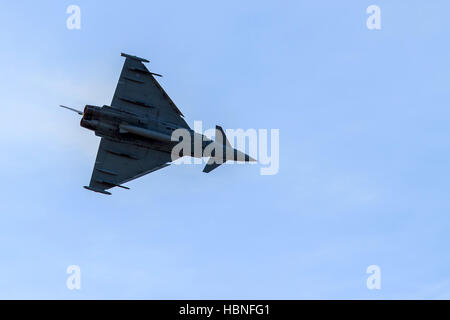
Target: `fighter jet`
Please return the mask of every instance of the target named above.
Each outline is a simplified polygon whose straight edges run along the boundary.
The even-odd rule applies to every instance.
[[[249,162],[256,160],[232,147],[220,126],[216,126],[216,137],[215,142],[201,134],[194,132],[187,124],[182,113],[156,80],[155,76],[162,76],[148,70],[144,64],[150,61],[139,57],[123,53],[125,60],[117,86],[110,106],[106,105],[102,106],[86,105],[83,111],[61,105],[62,107],[78,113],[82,118],[80,123],[81,127],[94,131],[101,139],[94,167],[89,185],[83,187],[89,190],[108,195],[112,194],[108,190],[114,187],[130,189],[122,184],[167,166],[178,158],[185,156],[198,157],[211,156],[202,172],[208,173],[228,160]],[[174,132],[178,129],[184,129],[188,134],[192,148],[184,148],[173,154],[174,147],[180,143],[180,139],[174,139]],[[195,141],[200,141],[200,147],[195,147]],[[209,149],[209,153],[204,152]]]

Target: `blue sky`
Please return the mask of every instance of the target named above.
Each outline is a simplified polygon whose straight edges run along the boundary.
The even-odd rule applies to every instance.
[[[216,2],[206,1],[174,2],[130,1],[115,3],[107,1],[27,1],[3,3],[0,18],[2,76],[0,87],[3,119],[0,131],[2,182],[0,186],[0,298],[83,299],[103,298],[170,299],[381,299],[450,298],[449,243],[450,237],[449,156],[450,77],[448,1],[327,1],[238,1]],[[205,127],[280,129],[280,173],[261,177],[258,166],[223,166],[207,175],[202,173],[202,165],[172,166],[129,183],[132,190],[114,190],[110,197],[83,190],[90,178],[99,138],[79,126],[79,116],[56,107],[59,103],[73,106],[110,104],[123,62],[121,51],[150,59],[149,69],[165,76],[159,81],[185,115],[187,123],[202,119]],[[366,29],[366,8],[373,3],[381,7],[382,30],[376,31]],[[81,291],[66,289],[66,267],[75,264],[81,267]],[[66,8],[73,3],[81,7],[81,30],[66,29]],[[366,267],[374,264],[381,267],[381,290],[366,289]]]

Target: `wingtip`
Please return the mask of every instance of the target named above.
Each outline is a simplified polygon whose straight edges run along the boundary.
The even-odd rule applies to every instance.
[[[99,193],[107,195],[111,195],[111,193],[107,191],[99,189],[93,188],[89,186],[84,186],[85,189]]]
[[[121,55],[121,56],[132,59],[146,63],[149,63],[150,61],[146,59],[132,55],[127,54],[122,52]]]

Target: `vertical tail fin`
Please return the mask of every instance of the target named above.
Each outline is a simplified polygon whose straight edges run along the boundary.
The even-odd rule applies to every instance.
[[[217,125],[216,126],[216,133],[215,140],[219,142],[222,142],[225,146],[225,144],[230,147],[231,147],[231,145],[227,138],[225,133],[222,127]]]
[[[215,141],[226,146],[231,147],[231,145],[227,138],[225,133],[222,127],[217,125],[216,130]],[[211,156],[203,170],[203,172],[208,173],[218,167],[225,162],[225,161],[221,159],[217,159]]]

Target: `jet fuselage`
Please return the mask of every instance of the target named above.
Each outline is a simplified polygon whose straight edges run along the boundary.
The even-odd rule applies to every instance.
[[[171,153],[173,149],[181,140],[171,135],[176,129],[184,129],[190,137],[190,148],[182,148],[180,153],[174,157],[175,159],[180,157],[187,156],[195,157],[199,158],[203,157],[216,156],[216,151],[220,149],[223,155],[223,161],[229,160],[250,161],[250,157],[239,151],[224,143],[225,136],[218,141],[214,141],[201,134],[195,132],[189,128],[184,128],[178,127],[173,124],[149,118],[116,109],[107,105],[100,107],[86,104],[80,124],[83,127],[93,131],[98,136],[121,142],[147,147],[161,151]],[[200,149],[197,145],[201,145]]]

